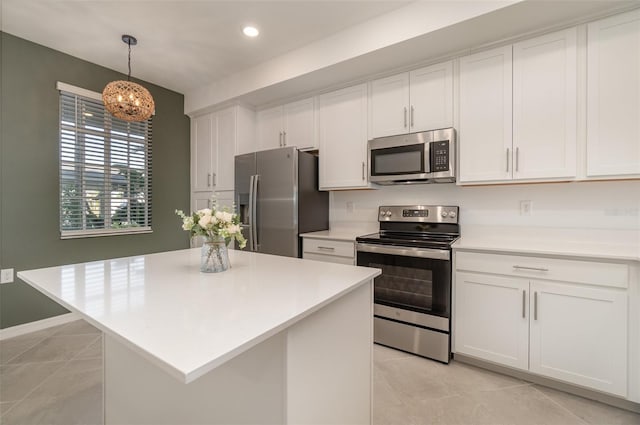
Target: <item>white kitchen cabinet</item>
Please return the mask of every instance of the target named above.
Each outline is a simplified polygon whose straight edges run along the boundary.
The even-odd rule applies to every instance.
[[[410,96],[411,104],[409,112],[410,132],[422,131],[453,127],[453,61],[448,61],[419,69],[410,72]]]
[[[321,190],[370,188],[367,173],[367,84],[361,84],[319,96],[319,144],[320,154],[319,185]]]
[[[257,112],[257,120],[258,124],[257,128],[259,149],[264,150],[277,148],[282,146],[283,131],[282,120],[282,105],[262,110]]]
[[[577,28],[573,28],[517,43],[513,47],[513,180],[576,177],[577,83]]]
[[[295,146],[301,150],[313,150],[318,149],[318,145],[315,98],[309,98],[283,105],[283,146]]]
[[[317,131],[315,111],[315,98],[309,98],[298,101],[263,110],[258,112],[258,141],[260,150],[272,149],[287,146],[295,146],[302,150],[308,150],[317,149]]]
[[[627,295],[625,290],[585,286],[533,280],[531,284],[530,309],[530,367],[531,372],[622,396],[627,395]]]
[[[240,144],[246,149],[255,137],[255,133],[251,116],[253,112],[238,106],[233,106],[222,110],[197,117],[192,120],[191,179],[192,192],[206,192],[234,190],[234,157]]]
[[[307,237],[303,237],[303,258],[319,261],[351,265],[355,265],[355,247],[353,241],[348,241],[325,239],[316,239]]]
[[[257,151],[258,147],[256,123],[256,115],[255,111],[241,106],[235,106],[236,114],[236,150],[235,155],[239,155]]]
[[[234,166],[235,162],[234,158],[236,149],[237,123],[237,110],[233,107],[218,112],[216,115],[217,121],[217,164],[215,185],[215,189],[219,191],[234,190]]]
[[[551,378],[620,396],[627,397],[628,363],[629,354],[628,331],[629,322],[628,305],[629,266],[625,264],[470,252],[456,252],[454,322],[455,352],[464,354]],[[568,280],[556,280],[566,276]]]
[[[214,168],[217,161],[217,121],[214,113],[210,113],[193,119],[192,124],[191,159],[191,183],[192,191],[196,192],[213,190]]]
[[[370,105],[369,119],[371,138],[383,137],[393,135],[409,133],[409,109],[410,105],[409,82],[409,73],[404,73],[372,81],[370,84],[370,92],[371,96]]]
[[[370,137],[374,138],[442,128],[453,127],[453,66],[451,61],[376,80],[370,83],[370,92],[371,96],[369,116],[370,128]]]
[[[458,130],[459,168],[459,182],[478,182],[503,181],[511,179],[512,121],[512,46],[506,46],[460,58],[459,95],[459,126]]]
[[[459,128],[460,182],[503,182],[523,180],[546,180],[572,179],[576,177],[577,85],[577,28],[573,28],[545,35],[507,46],[460,58],[460,124]]]
[[[456,325],[456,351],[519,369],[528,370],[529,336],[528,293],[529,285],[526,279],[510,278],[473,273],[457,272],[456,277],[456,295],[455,299],[456,313],[455,319]]]
[[[638,177],[640,173],[640,9],[590,23],[587,28],[587,177]]]

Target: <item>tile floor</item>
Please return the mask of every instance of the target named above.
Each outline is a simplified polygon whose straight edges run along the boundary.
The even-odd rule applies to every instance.
[[[376,345],[374,349],[374,425],[465,424],[599,424],[640,424],[640,415],[453,361],[449,366]],[[102,424],[102,378],[101,333],[82,320],[63,325],[0,342],[0,423],[6,425],[45,425]]]

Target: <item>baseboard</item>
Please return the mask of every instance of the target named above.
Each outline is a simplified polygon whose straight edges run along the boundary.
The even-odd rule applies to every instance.
[[[0,341],[37,331],[74,321],[80,319],[79,315],[75,313],[68,313],[37,321],[2,329],[0,329]]]
[[[518,370],[512,368],[476,358],[471,356],[455,353],[453,358],[457,361],[480,367],[492,371],[551,388],[596,401],[637,413],[640,413],[640,403],[635,402],[582,387],[562,382],[549,378],[530,373],[526,371]]]

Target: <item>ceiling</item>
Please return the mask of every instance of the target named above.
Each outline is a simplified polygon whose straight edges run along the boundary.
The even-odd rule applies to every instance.
[[[355,25],[405,6],[410,1],[313,1],[291,0],[287,1],[137,0],[2,0],[1,30],[5,32],[121,72],[127,73],[127,47],[121,40],[121,34],[130,34],[138,38],[138,45],[132,48],[132,76],[182,93],[224,78]],[[253,40],[241,34],[245,24],[253,24],[260,29],[261,35]]]

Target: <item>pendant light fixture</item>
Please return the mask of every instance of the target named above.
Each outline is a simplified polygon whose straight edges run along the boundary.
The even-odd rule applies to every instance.
[[[155,107],[154,101],[149,91],[141,85],[130,81],[131,75],[131,46],[137,45],[137,39],[130,35],[122,35],[122,41],[128,45],[128,70],[127,81],[120,80],[111,82],[106,85],[103,91],[102,96],[105,108],[115,117],[127,121],[145,121],[151,117]]]

